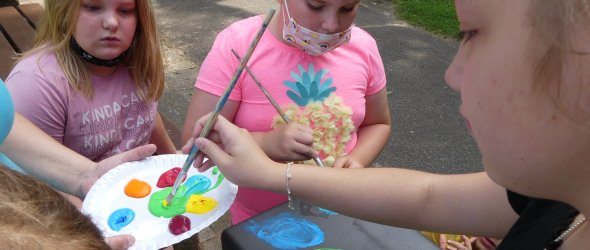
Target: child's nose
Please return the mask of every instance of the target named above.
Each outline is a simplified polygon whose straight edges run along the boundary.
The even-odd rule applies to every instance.
[[[450,87],[454,90],[460,92],[461,86],[461,77],[463,69],[460,65],[461,64],[456,56],[455,58],[447,70],[444,77],[447,84]]]
[[[327,34],[332,34],[340,31],[340,24],[339,19],[337,15],[328,15],[324,20],[322,24],[322,29],[324,29],[325,30]]]
[[[114,13],[106,12],[103,21],[103,28],[111,30],[116,29],[118,26],[118,21],[116,16]]]

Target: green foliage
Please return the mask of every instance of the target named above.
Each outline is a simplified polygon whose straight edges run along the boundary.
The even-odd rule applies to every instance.
[[[396,13],[398,18],[407,22],[412,25],[423,28],[436,34],[446,37],[457,38],[459,31],[459,23],[457,19],[453,0],[392,0],[395,5]]]

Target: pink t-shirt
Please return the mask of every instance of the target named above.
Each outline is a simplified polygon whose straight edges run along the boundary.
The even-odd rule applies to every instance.
[[[339,97],[347,108],[353,112],[351,118],[354,128],[350,135],[345,151],[350,152],[357,140],[357,130],[364,118],[366,97],[375,94],[385,88],[386,82],[383,64],[374,39],[362,29],[354,27],[352,31],[351,42],[321,56],[311,56],[294,47],[289,46],[276,39],[269,31],[265,32],[250,59],[248,65],[259,80],[281,107],[297,105],[302,110],[315,101],[329,102],[332,96]],[[239,63],[230,50],[235,49],[242,58],[263,20],[261,16],[255,16],[232,24],[218,35],[212,48],[202,65],[195,86],[204,91],[218,96],[222,95]],[[232,101],[239,101],[240,105],[233,122],[238,126],[253,132],[264,132],[272,129],[273,120],[279,115],[245,70],[229,97]],[[259,190],[240,188],[236,200],[230,210],[233,224],[240,222],[287,200],[284,195]]]
[[[121,65],[113,75],[106,77],[91,75],[95,95],[91,101],[71,87],[56,59],[55,54],[43,54],[29,57],[19,62],[8,76],[6,83],[14,101],[15,110],[26,117],[49,135],[69,148],[94,161],[98,161],[108,157],[148,143],[150,137],[155,125],[157,102],[146,103],[140,100],[135,87],[127,69]]]

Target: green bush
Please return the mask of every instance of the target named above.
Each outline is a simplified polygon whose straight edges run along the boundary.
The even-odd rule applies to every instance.
[[[414,26],[421,27],[436,34],[446,37],[456,38],[459,31],[459,23],[457,19],[453,0],[392,0],[395,6],[396,16],[400,19],[405,21]]]

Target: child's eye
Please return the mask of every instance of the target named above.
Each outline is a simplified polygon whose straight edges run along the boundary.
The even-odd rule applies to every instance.
[[[119,12],[126,15],[131,14],[132,14],[134,13],[134,9],[128,8],[123,8],[119,10]]]
[[[462,41],[464,43],[470,40],[478,34],[477,30],[471,30],[467,31],[460,31],[459,35],[458,35],[459,37]]]
[[[320,11],[324,8],[323,7],[322,5],[317,5],[309,4],[308,2],[308,7],[313,11]]]
[[[95,12],[100,10],[100,7],[95,5],[86,4],[82,7],[85,8],[87,10],[91,12]]]
[[[354,11],[358,5],[358,4],[353,5],[355,6],[349,7],[343,7],[339,10],[344,13],[349,13]]]

